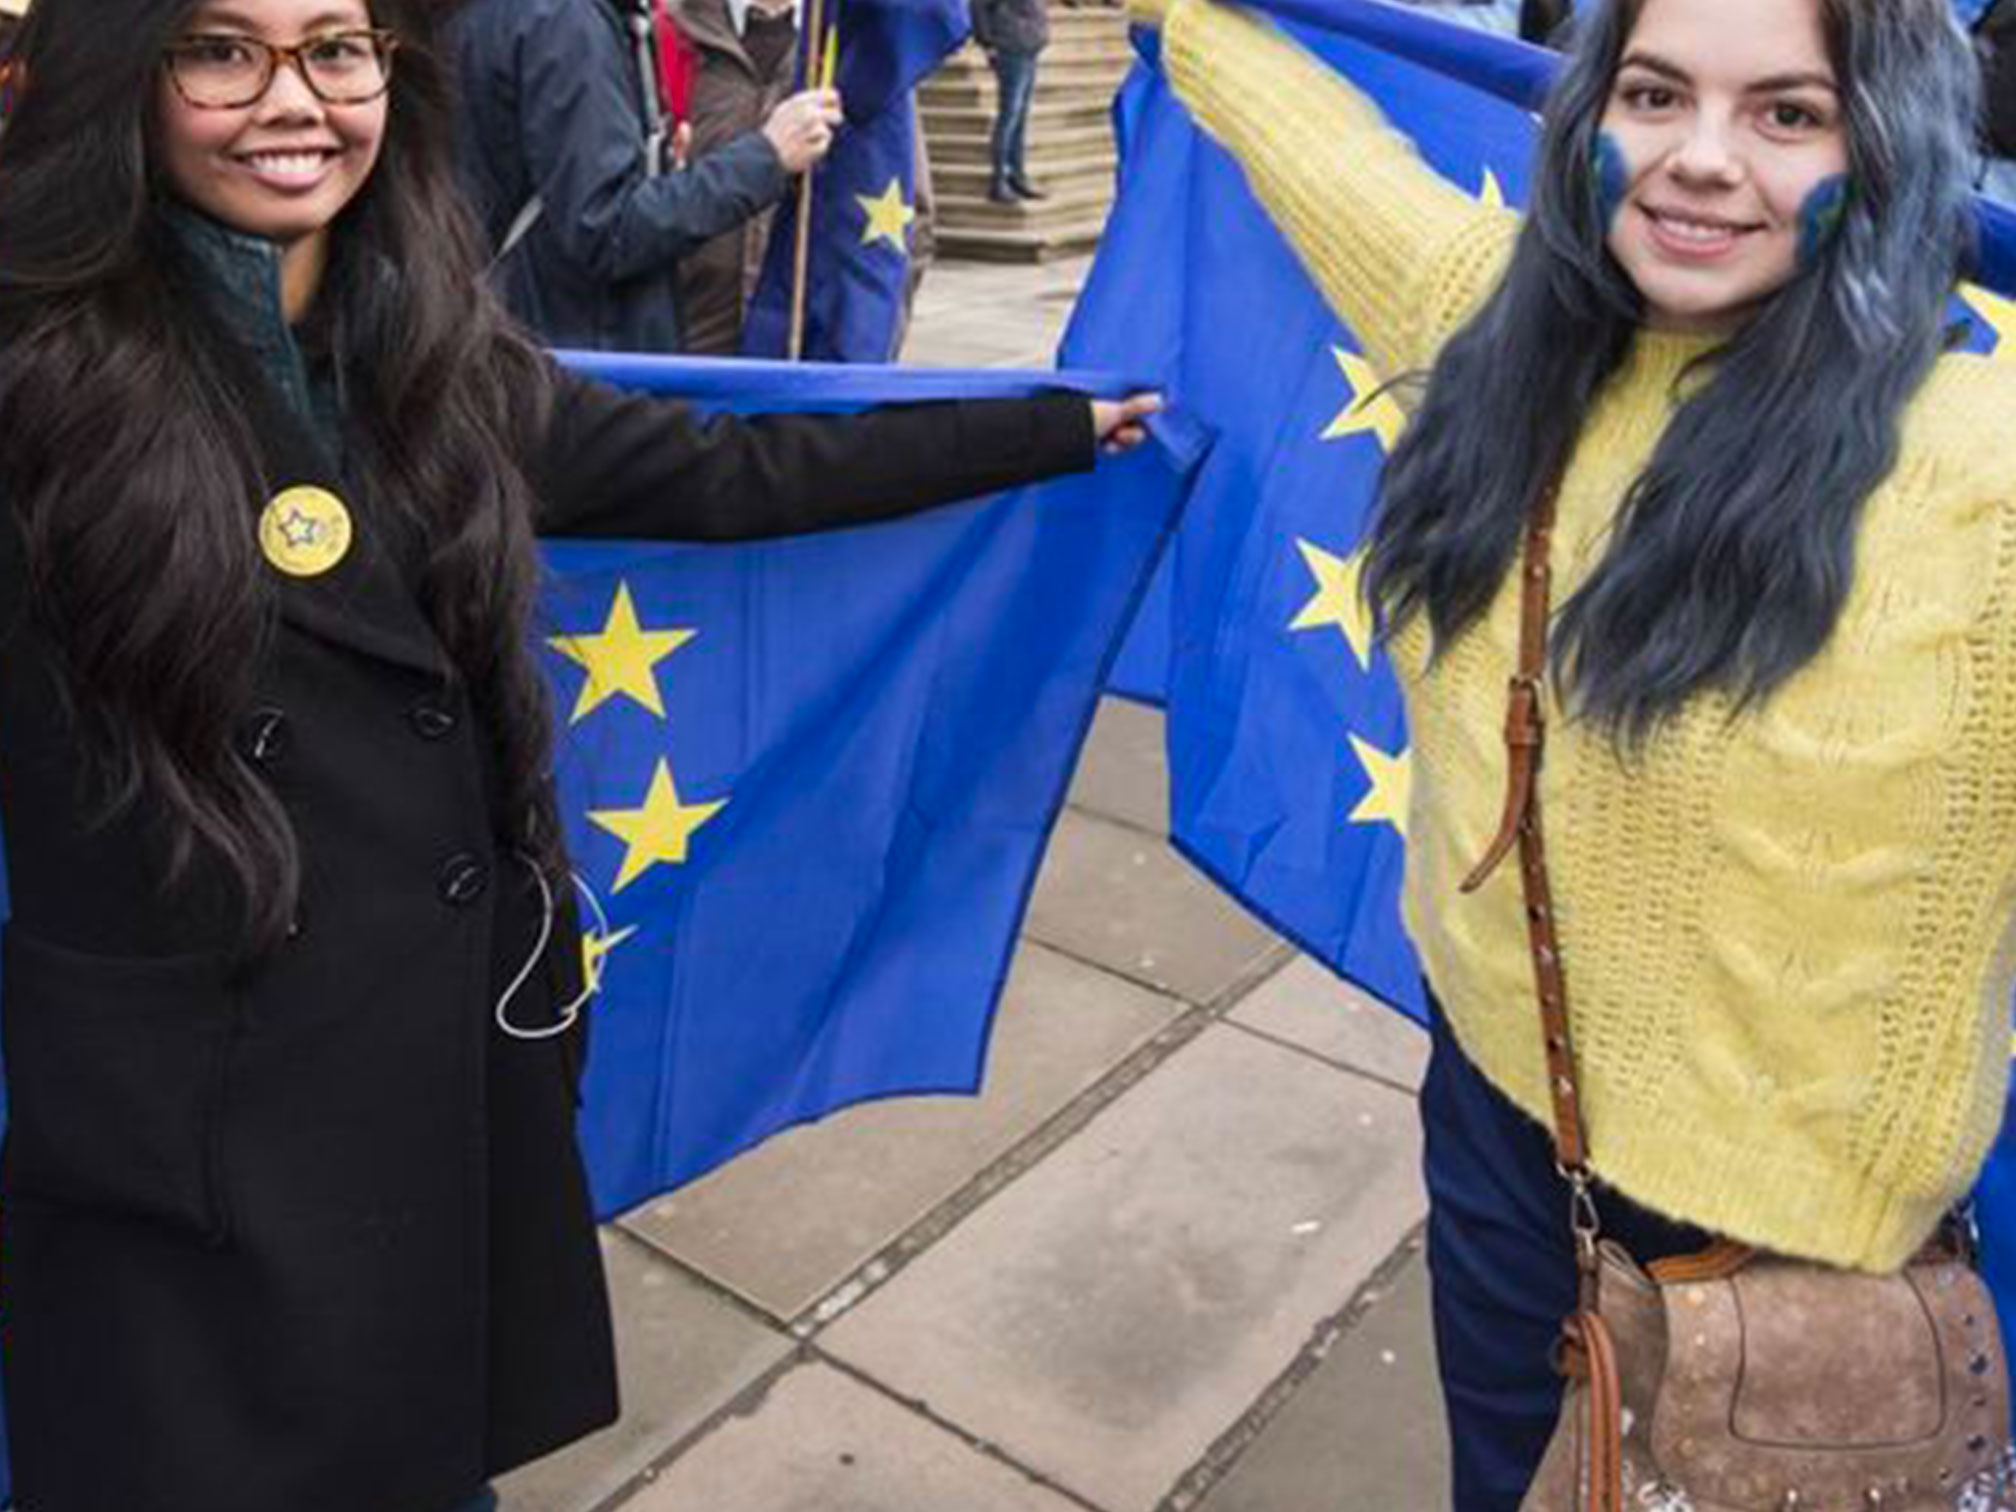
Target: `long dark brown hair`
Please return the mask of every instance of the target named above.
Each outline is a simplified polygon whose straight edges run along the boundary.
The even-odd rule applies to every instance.
[[[17,515],[27,550],[33,608],[53,637],[101,812],[114,816],[143,798],[163,806],[170,825],[170,882],[204,854],[222,863],[244,900],[244,945],[254,953],[280,939],[294,914],[301,872],[298,842],[281,803],[233,744],[274,622],[273,590],[254,543],[254,517],[267,492],[244,408],[218,372],[192,302],[175,296],[164,192],[149,163],[152,115],[163,48],[185,27],[196,0],[39,0],[17,42],[29,86],[0,141],[0,496]],[[451,175],[449,89],[426,0],[372,0],[373,20],[400,37],[384,150],[372,177],[332,229],[329,269],[315,312],[343,386],[350,486],[404,517],[424,546],[423,596],[431,619],[497,746],[513,842],[554,868],[562,848],[548,780],[550,724],[545,687],[527,640],[539,572],[523,446],[543,432],[551,395],[545,360],[513,328],[482,285],[483,257]]]

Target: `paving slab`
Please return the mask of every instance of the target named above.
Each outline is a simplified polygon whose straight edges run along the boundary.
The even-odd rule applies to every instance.
[[[1025,925],[1025,934],[1047,945],[1193,1003],[1209,1003],[1264,970],[1268,960],[1283,957],[1287,947],[1158,838],[1080,810],[1066,808],[1054,830]]]
[[[1057,1112],[1183,1010],[1180,1003],[1030,943],[1019,952],[997,1020],[984,1091],[979,1098],[913,1098],[862,1106],[776,1138],[707,1178],[640,1211],[625,1226],[783,1321],[794,1319],[949,1195]]]
[[[787,1335],[769,1328],[621,1234],[605,1229],[601,1235],[615,1318],[624,1416],[611,1427],[500,1481],[502,1512],[583,1512],[598,1505],[788,1355],[796,1345]]]
[[[1436,1374],[1425,1260],[1418,1251],[1368,1311],[1335,1346],[1198,1507],[1203,1512],[1448,1512],[1449,1450]]]
[[[1168,833],[1169,786],[1165,760],[1165,718],[1162,712],[1120,698],[1102,699],[1075,772],[1068,802],[1085,811],[1159,836]]]
[[[1409,1096],[1221,1024],[1202,1034],[822,1335],[822,1349],[1109,1512],[1147,1512],[1280,1375],[1423,1215],[1416,1118]]]
[[[1090,258],[1075,258],[1042,265],[1012,265],[966,262],[938,262],[927,271],[917,297],[901,360],[908,366],[1013,367],[1045,369],[1051,367],[1078,290],[1090,267]]]
[[[1075,1512],[1069,1502],[831,1367],[808,1364],[783,1376],[752,1415],[725,1424],[624,1505],[624,1512]]]
[[[1299,956],[1237,1004],[1230,1017],[1233,1022],[1303,1048],[1337,1064],[1374,1075],[1418,1091],[1428,1061],[1429,1039],[1423,1027],[1341,979],[1305,956]]]

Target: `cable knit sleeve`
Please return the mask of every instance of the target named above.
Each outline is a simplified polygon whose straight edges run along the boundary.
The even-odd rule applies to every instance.
[[[1211,0],[1172,0],[1162,15],[1164,67],[1178,95],[1201,127],[1239,160],[1253,188],[1331,304],[1358,336],[1376,365],[1389,375],[1422,368],[1496,282],[1520,223],[1515,214],[1481,205],[1437,175],[1359,90],[1271,24]]]

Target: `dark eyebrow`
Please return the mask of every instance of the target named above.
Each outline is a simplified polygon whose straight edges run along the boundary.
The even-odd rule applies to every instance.
[[[1838,95],[1838,86],[1829,74],[1813,71],[1803,71],[1774,75],[1746,85],[1745,94],[1760,94],[1776,93],[1799,88],[1818,88]],[[1619,72],[1631,67],[1638,67],[1678,83],[1691,84],[1693,80],[1686,70],[1674,63],[1649,52],[1635,51],[1626,55],[1618,65]]]

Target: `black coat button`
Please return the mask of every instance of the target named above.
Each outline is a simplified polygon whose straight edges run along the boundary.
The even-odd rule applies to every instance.
[[[422,739],[433,741],[444,739],[456,729],[459,721],[453,710],[431,702],[423,702],[409,709],[407,718],[412,728]]]
[[[292,736],[290,723],[284,711],[273,707],[261,707],[253,712],[240,727],[238,745],[243,756],[255,765],[269,767],[277,763],[291,746]]]
[[[437,880],[437,890],[443,902],[456,907],[466,907],[484,896],[490,880],[490,869],[479,857],[468,853],[460,853],[450,858],[442,867]]]

